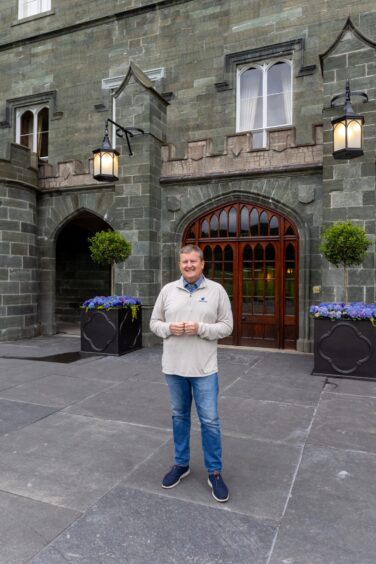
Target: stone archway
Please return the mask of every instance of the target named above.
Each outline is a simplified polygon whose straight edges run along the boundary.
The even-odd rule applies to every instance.
[[[88,238],[96,232],[111,229],[110,225],[96,215],[87,211],[81,211],[62,226],[56,238],[56,296],[55,307],[56,327],[57,331],[69,332],[78,326],[80,317],[80,306],[84,300],[97,295],[108,295],[110,291],[110,267],[106,267],[93,263],[90,257]]]

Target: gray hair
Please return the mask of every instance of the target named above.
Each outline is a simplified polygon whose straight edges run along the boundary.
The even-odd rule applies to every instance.
[[[192,244],[189,244],[182,247],[179,252],[179,255],[192,253],[193,252],[197,253],[199,256],[201,261],[205,260],[204,259],[204,257],[202,249],[196,245]]]

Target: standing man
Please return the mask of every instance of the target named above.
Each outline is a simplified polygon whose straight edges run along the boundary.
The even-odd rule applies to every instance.
[[[222,462],[220,423],[218,413],[218,385],[217,340],[232,334],[233,324],[231,306],[228,295],[221,285],[204,277],[203,273],[204,263],[202,250],[196,245],[187,245],[181,248],[179,267],[182,275],[180,279],[164,286],[159,294],[152,313],[150,324],[151,331],[163,339],[162,369],[165,374],[169,391],[175,451],[175,464],[163,478],[162,487],[171,488],[179,484],[181,479],[189,475],[191,411],[192,397],[194,398],[200,423],[204,461],[208,474],[208,483],[211,487],[213,497],[220,502],[226,502],[229,498],[228,489],[221,476]]]

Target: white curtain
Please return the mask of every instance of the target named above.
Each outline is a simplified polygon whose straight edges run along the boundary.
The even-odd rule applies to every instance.
[[[243,131],[255,129],[256,113],[258,98],[261,92],[262,96],[262,70],[253,68],[242,73],[240,80],[240,107],[239,126],[239,130]],[[262,103],[261,105],[261,112],[262,110]]]
[[[289,63],[279,62],[268,68],[268,91],[267,126],[272,127],[285,125],[292,123],[291,98],[291,67]]]
[[[284,67],[281,73],[282,84],[283,98],[285,113],[286,120],[286,124],[292,124],[292,106],[291,99],[292,95],[291,80],[291,65],[285,62],[283,66]]]

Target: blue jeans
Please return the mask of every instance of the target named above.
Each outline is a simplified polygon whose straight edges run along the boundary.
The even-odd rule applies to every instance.
[[[203,377],[184,377],[176,375],[166,375],[166,380],[168,384],[172,417],[175,452],[175,464],[183,466],[189,465],[190,455],[190,437],[192,396],[195,401],[197,413],[201,424],[201,435],[205,466],[209,474],[222,469],[221,435],[218,411],[218,373]]]

